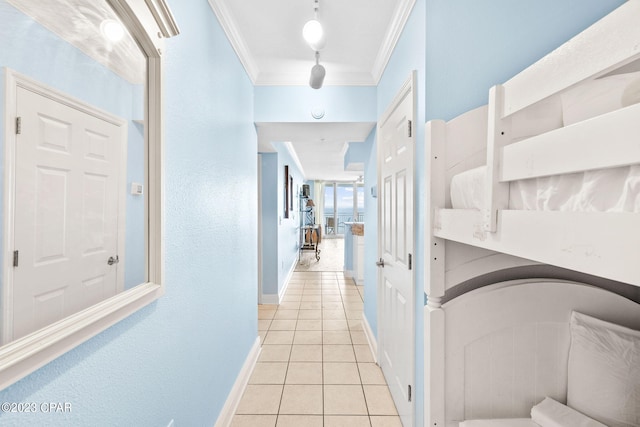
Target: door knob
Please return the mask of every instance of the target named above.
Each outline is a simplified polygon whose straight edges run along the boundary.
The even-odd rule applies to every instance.
[[[115,259],[113,256],[108,259],[108,265],[111,265],[119,263],[119,258],[116,254]]]
[[[376,262],[376,266],[384,268],[385,265],[384,260],[383,258],[380,258],[379,261]]]

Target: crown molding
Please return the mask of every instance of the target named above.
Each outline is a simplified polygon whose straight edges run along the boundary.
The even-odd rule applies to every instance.
[[[301,173],[303,177],[303,181],[306,180],[306,176],[302,164],[292,143],[287,141],[287,142],[282,143],[286,149]]]
[[[384,41],[381,46],[372,69],[372,74],[376,85],[378,84],[390,59],[393,52],[405,26],[408,19],[415,4],[416,0],[404,0],[399,4]]]
[[[226,4],[225,0],[208,0],[209,4],[221,25],[231,44],[253,84],[258,80],[259,70],[244,40],[236,26],[236,22],[233,18],[233,16]]]

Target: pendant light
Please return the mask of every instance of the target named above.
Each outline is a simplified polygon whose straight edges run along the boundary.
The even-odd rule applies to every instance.
[[[318,51],[323,49],[325,45],[326,40],[323,28],[321,24],[318,20],[318,16],[319,0],[314,0],[314,19],[309,20],[303,27],[303,37],[307,43],[314,51]]]
[[[311,72],[309,84],[313,89],[321,89],[326,74],[326,70],[323,66],[319,64],[319,52],[316,52],[316,64],[312,67]]]

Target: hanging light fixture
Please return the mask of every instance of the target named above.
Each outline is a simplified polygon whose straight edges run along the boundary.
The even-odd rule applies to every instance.
[[[326,40],[323,28],[318,19],[319,0],[314,0],[314,19],[310,20],[304,25],[303,30],[303,37],[307,43],[314,51],[318,51],[324,48]]]
[[[316,64],[312,67],[311,72],[309,84],[313,89],[317,89],[321,88],[326,74],[326,70],[323,66],[319,64],[319,52],[316,52]]]

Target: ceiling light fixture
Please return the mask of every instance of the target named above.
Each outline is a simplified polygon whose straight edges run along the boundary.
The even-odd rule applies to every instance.
[[[326,40],[323,28],[318,19],[319,0],[314,0],[314,14],[315,18],[309,21],[304,25],[303,30],[303,37],[307,43],[314,51],[318,51],[323,49],[325,45]]]
[[[104,37],[113,42],[118,42],[124,37],[125,33],[124,27],[119,22],[112,19],[106,19],[101,23],[100,28],[102,33]]]
[[[325,68],[319,64],[319,52],[316,52],[316,64],[312,67],[311,72],[309,84],[313,89],[318,89],[322,87],[326,72]]]

